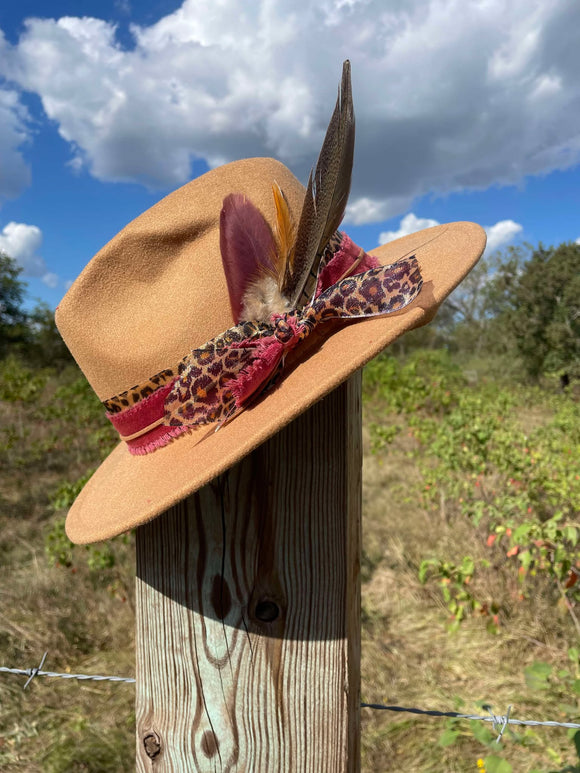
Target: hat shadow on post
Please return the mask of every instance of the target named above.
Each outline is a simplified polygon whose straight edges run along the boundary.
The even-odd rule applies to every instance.
[[[237,636],[325,641],[344,638],[348,622],[344,599],[358,596],[358,578],[349,578],[345,575],[349,550],[358,555],[359,490],[361,457],[360,440],[356,430],[357,412],[348,410],[358,387],[358,375],[305,412],[231,469],[156,519],[140,528],[137,543],[137,575],[146,593],[161,594],[168,605],[199,613],[204,620],[221,621],[233,648]]]

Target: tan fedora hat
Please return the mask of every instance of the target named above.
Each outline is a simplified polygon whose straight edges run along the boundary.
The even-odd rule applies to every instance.
[[[147,522],[224,472],[355,372],[405,331],[430,322],[439,306],[479,259],[485,247],[485,232],[476,224],[463,222],[433,227],[379,247],[366,256],[345,237],[331,239],[321,265],[346,257],[365,271],[343,279],[342,270],[317,287],[316,296],[298,312],[281,310],[240,333],[232,291],[231,258],[223,257],[238,241],[224,237],[224,215],[231,203],[240,205],[231,222],[257,211],[280,245],[280,205],[286,207],[285,221],[299,224],[304,212],[305,189],[286,168],[274,159],[257,158],[235,162],[213,170],[172,193],[130,223],[95,256],[69,290],[57,310],[56,321],[65,342],[124,439],[93,474],[68,513],[66,530],[73,543],[99,542]],[[201,424],[195,418],[210,393],[195,374],[220,366],[222,377],[214,404],[206,409]],[[244,395],[226,388],[237,380],[223,379],[223,361],[232,355],[243,358],[238,375],[252,374]],[[257,373],[275,348],[278,354],[263,380]],[[374,294],[345,310],[352,297],[360,295],[365,285]],[[219,355],[214,366],[207,365],[208,351]],[[233,328],[235,334],[220,335]]]

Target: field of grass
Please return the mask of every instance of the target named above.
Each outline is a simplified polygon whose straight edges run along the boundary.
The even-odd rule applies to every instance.
[[[559,394],[555,386],[525,387],[491,378],[490,364],[472,362],[460,369],[442,353],[416,353],[405,360],[381,357],[364,372],[363,633],[362,696],[366,702],[484,714],[486,704],[502,715],[511,703],[514,717],[580,722],[579,603],[576,568],[580,571],[579,475],[580,419],[578,394]],[[34,374],[10,358],[0,364],[0,665],[30,667],[48,650],[47,670],[132,676],[134,670],[133,543],[130,536],[91,548],[71,548],[63,533],[64,516],[82,481],[115,444],[114,432],[105,424],[99,404],[73,367],[58,377],[48,371]],[[0,771],[105,773],[134,769],[134,689],[128,685],[35,680],[24,693],[20,676],[0,675]],[[509,728],[498,746],[490,724],[363,710],[363,771],[460,771],[568,773],[579,771],[580,734],[557,728]]]

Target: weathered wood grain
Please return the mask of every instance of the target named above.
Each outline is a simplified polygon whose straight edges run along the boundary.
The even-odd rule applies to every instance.
[[[137,532],[137,771],[147,771],[328,772],[359,770],[360,557],[361,439],[360,373],[219,479]]]

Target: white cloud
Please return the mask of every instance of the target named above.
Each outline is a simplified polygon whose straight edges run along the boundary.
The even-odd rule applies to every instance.
[[[25,143],[28,137],[27,123],[28,115],[26,110],[21,103],[15,90],[0,88],[0,199],[16,198],[30,182],[30,172],[20,151],[21,146]],[[3,48],[0,44],[0,57]]]
[[[139,181],[152,186],[175,186],[189,179],[192,160],[203,158],[211,165],[251,155],[275,155],[288,164],[303,181],[315,158],[332,108],[342,59],[351,58],[358,139],[349,222],[363,223],[408,211],[413,199],[430,192],[441,193],[521,182],[527,176],[569,167],[580,162],[580,48],[577,44],[580,4],[562,0],[487,0],[471,4],[454,0],[413,0],[408,3],[380,0],[261,0],[241,5],[234,0],[185,0],[181,7],[149,26],[132,26],[135,45],[128,51],[119,44],[113,24],[93,18],[30,19],[18,43],[1,51],[0,71],[19,87],[39,95],[46,113],[70,147],[73,167],[85,166],[98,179]],[[22,115],[8,145],[14,154],[24,134]],[[14,126],[15,107],[0,115],[0,126]]]
[[[114,6],[120,13],[128,16],[131,12],[131,6],[129,0],[114,0]]]
[[[508,219],[496,222],[493,226],[486,226],[487,241],[486,252],[489,253],[509,243],[522,232],[523,228],[521,224],[519,224],[512,220]],[[395,231],[389,231],[381,232],[378,241],[379,245],[398,239],[421,230],[439,225],[439,221],[428,218],[419,218],[412,212],[406,215],[401,219],[399,229]]]
[[[577,238],[575,243],[579,245],[580,245],[580,237]]]
[[[379,245],[398,239],[421,230],[439,225],[439,221],[427,218],[418,218],[413,213],[409,213],[401,220],[399,229],[396,231],[389,231],[381,232],[379,236]]]
[[[42,281],[49,287],[53,289],[58,286],[60,280],[58,275],[52,272],[48,272],[42,277]]]
[[[42,231],[37,226],[11,222],[5,226],[0,234],[0,249],[15,260],[29,276],[40,276],[45,269],[42,259],[37,256],[37,252],[42,242]]]
[[[494,225],[485,227],[487,238],[486,252],[490,253],[514,240],[514,238],[522,232],[523,226],[509,219],[505,220],[499,221]]]
[[[558,77],[543,74],[536,81],[534,88],[530,94],[530,99],[536,99],[543,100],[551,95],[556,95],[561,91],[562,87],[561,79]]]
[[[412,197],[407,196],[395,197],[380,200],[367,197],[361,197],[348,204],[345,214],[345,222],[350,224],[359,225],[387,220],[409,207],[412,201]]]
[[[40,278],[48,287],[55,288],[59,282],[59,276],[49,271],[44,259],[38,254],[42,241],[42,231],[37,226],[13,222],[9,222],[0,233],[0,250],[12,258],[22,269],[23,276]]]

